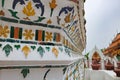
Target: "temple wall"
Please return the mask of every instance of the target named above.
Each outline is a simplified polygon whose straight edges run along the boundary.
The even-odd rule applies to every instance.
[[[82,51],[84,50],[86,43],[86,35],[83,10],[84,10],[84,0],[0,0],[0,80],[12,80],[36,80],[40,79],[47,80],[83,80],[84,74],[84,64],[82,55]]]
[[[68,66],[36,66],[32,67],[34,66],[30,67],[31,66],[27,67],[23,66],[15,67],[16,66],[12,67],[4,68],[0,69],[0,80],[8,80],[9,77],[9,80],[34,80],[32,79],[37,80],[41,79],[44,80],[57,80],[55,79],[60,80],[83,80],[84,78],[84,64],[82,59]]]

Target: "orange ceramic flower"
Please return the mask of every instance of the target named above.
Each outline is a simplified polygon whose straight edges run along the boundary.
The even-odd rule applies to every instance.
[[[25,40],[29,40],[28,39],[32,40],[34,36],[34,32],[33,34],[32,30],[25,30],[25,33],[24,31],[23,36],[25,36]]]
[[[46,41],[52,41],[52,32],[46,32],[46,37],[45,35]]]
[[[3,27],[0,25],[0,38],[2,36],[6,38],[8,37],[8,35],[10,32],[7,25]]]
[[[49,4],[51,6],[49,7],[53,9],[56,8],[57,4],[56,5],[56,0],[52,0]]]

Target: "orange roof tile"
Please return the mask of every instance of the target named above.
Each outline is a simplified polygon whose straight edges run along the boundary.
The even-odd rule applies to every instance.
[[[118,33],[115,38],[114,38],[112,42],[109,46],[110,47],[106,48],[104,52],[103,51],[104,55],[110,54],[109,55],[114,56],[119,53],[118,52],[118,51],[120,48],[120,33]]]

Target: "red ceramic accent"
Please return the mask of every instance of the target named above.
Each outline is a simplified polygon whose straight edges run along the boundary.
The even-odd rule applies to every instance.
[[[120,77],[120,69],[116,68],[115,67],[114,72],[115,72],[117,77]]]
[[[99,70],[100,68],[100,64],[93,64],[91,65],[93,70]]]
[[[108,61],[105,65],[105,69],[108,70],[114,70],[114,66],[108,59]]]
[[[105,69],[108,70],[114,70],[114,65],[112,64],[105,64]]]
[[[118,67],[116,67],[120,69],[120,61],[118,61],[117,64]]]

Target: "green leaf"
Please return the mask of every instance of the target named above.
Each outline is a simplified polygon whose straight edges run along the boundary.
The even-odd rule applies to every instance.
[[[41,56],[42,58],[43,56],[43,55],[45,52],[44,48],[43,48],[40,46],[37,50]]]
[[[3,47],[3,52],[4,50],[7,57],[8,57],[11,51],[13,51],[13,48],[8,44]]]
[[[75,68],[72,73],[75,74],[76,70]]]
[[[63,70],[63,74],[65,74],[65,73],[67,69],[67,68],[66,66]]]
[[[2,46],[2,44],[0,44],[0,49]]]
[[[60,46],[59,49],[62,53],[63,49],[62,46],[61,48]]]
[[[71,55],[70,54],[70,50],[66,48],[65,47],[65,51],[70,57]]]
[[[88,61],[89,57],[88,58],[89,55],[89,51],[85,56],[87,59]]]
[[[13,17],[19,19],[19,17],[17,15],[18,12],[16,11],[14,11],[10,9],[7,10],[11,13],[12,18]]]
[[[45,47],[48,52],[50,51],[50,47]]]
[[[38,20],[33,21],[35,22],[40,22],[46,18],[44,17],[38,17]]]
[[[20,47],[20,45],[14,45],[14,47],[18,50]]]
[[[34,51],[36,48],[36,46],[31,46],[31,47]]]
[[[24,78],[27,78],[25,77],[29,74],[27,73],[30,73],[30,70],[27,68],[23,68],[25,69],[22,69],[21,73],[22,73]]]

